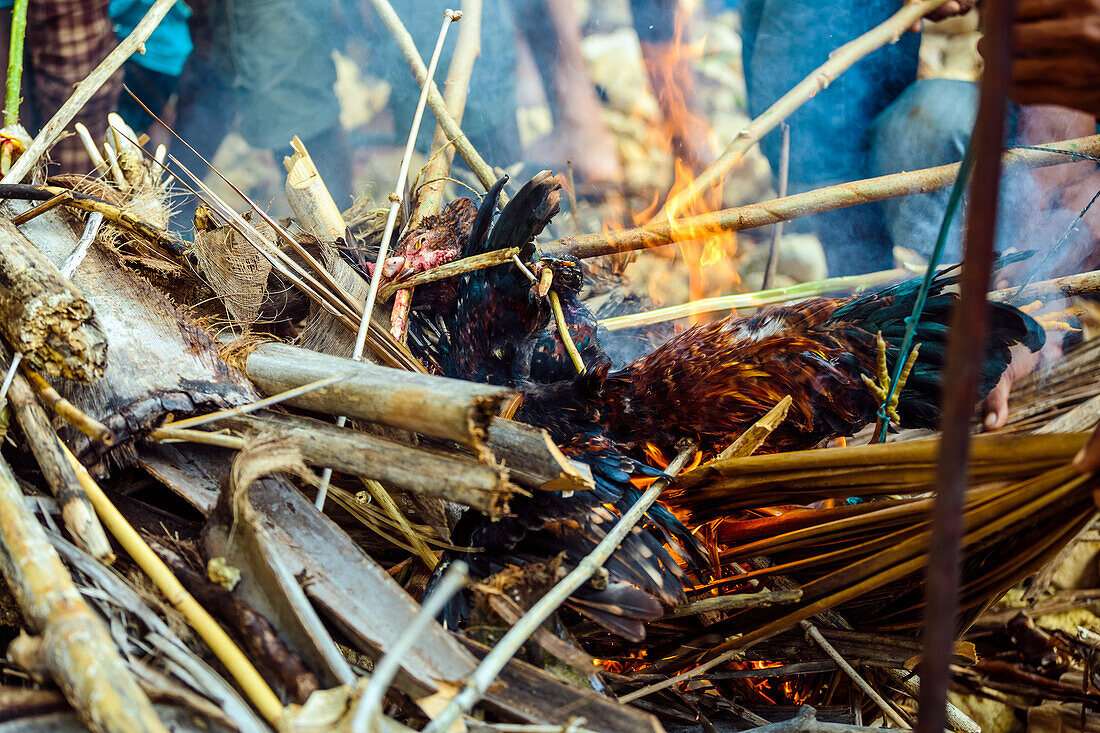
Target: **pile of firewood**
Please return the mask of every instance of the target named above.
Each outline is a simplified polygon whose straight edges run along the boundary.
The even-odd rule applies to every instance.
[[[460,509],[502,517],[518,494],[593,490],[589,468],[566,458],[545,432],[510,420],[517,394],[509,389],[433,376],[388,330],[420,283],[490,266],[510,266],[511,250],[460,260],[380,290],[349,265],[344,251],[355,241],[383,260],[397,229],[439,212],[451,155],[433,155],[402,212],[408,154],[389,206],[339,212],[301,143],[284,162],[294,222],[277,222],[247,199],[227,204],[190,171],[178,169],[112,116],[103,148],[80,129],[98,170],[91,176],[24,184],[87,93],[141,42],[172,2],[159,0],[148,18],[33,141],[27,139],[0,186],[0,390],[5,444],[0,466],[0,634],[8,655],[0,665],[0,730],[370,730],[627,731],[672,729],[864,731],[869,724],[913,728],[923,649],[920,640],[939,442],[917,434],[880,445],[757,456],[752,454],[784,419],[788,398],[713,461],[685,469],[695,451],[683,450],[651,488],[698,534],[714,572],[647,628],[644,642],[628,642],[558,609],[570,590],[591,579],[643,512],[625,512],[592,555],[567,575],[548,564],[551,591],[524,604],[486,583],[471,588],[496,623],[461,635],[435,622],[441,604],[468,582],[459,563],[439,576],[435,592],[419,605]],[[1100,618],[1085,607],[1100,598],[1100,578],[1088,571],[1069,584],[1057,572],[1096,544],[1094,492],[1100,479],[1068,467],[1100,415],[1098,341],[1089,339],[1014,391],[1012,432],[973,438],[963,516],[964,575],[958,606],[951,729],[973,733],[992,718],[975,700],[993,701],[1001,715],[1051,727],[1100,725],[1094,660],[1100,648]],[[959,166],[944,166],[699,216],[694,237],[762,225],[860,201],[950,185]],[[495,176],[457,128],[478,33],[471,33],[456,52],[445,97],[429,85],[422,100],[437,116],[436,150],[457,149],[486,187]],[[587,258],[673,242],[676,228],[662,222],[636,230],[560,240],[546,246]],[[736,306],[749,307],[900,279],[895,270],[854,281],[827,281],[739,296]],[[167,231],[169,179],[201,198],[193,244]],[[1088,274],[1027,286],[1024,296],[1053,301],[1096,290],[1100,275]],[[732,305],[727,300],[641,314],[608,326],[633,329]],[[1033,149],[1005,155],[1011,165],[1054,165],[1061,155]],[[371,0],[399,39],[400,22],[384,0]],[[1100,150],[1099,136],[1072,142],[1076,150]],[[409,63],[431,78],[437,58],[426,69],[413,48]],[[860,56],[854,50],[828,62],[842,67]],[[904,29],[918,7],[890,22]]]

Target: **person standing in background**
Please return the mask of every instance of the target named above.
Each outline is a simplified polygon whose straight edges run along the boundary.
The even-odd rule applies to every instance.
[[[20,120],[29,133],[35,134],[72,95],[74,86],[83,80],[117,45],[113,25],[109,17],[108,0],[32,0],[28,5],[24,57],[23,103],[20,108]],[[115,110],[121,90],[123,74],[121,69],[112,75],[77,113],[72,122],[81,122],[93,130],[104,129],[107,114]],[[77,136],[65,136],[51,149],[48,174],[69,173],[87,173],[93,165]],[[10,44],[11,12],[13,0],[0,0],[0,8],[4,8],[3,17],[5,48]]]

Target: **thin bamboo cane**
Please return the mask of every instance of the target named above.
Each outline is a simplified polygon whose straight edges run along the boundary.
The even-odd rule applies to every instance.
[[[87,471],[68,449],[64,448],[68,460],[89,498],[103,522],[122,547],[154,582],[167,600],[185,616],[192,627],[204,640],[234,678],[248,697],[267,721],[277,728],[284,709],[278,698],[240,649],[210,615],[186,590],[178,580],[105,495]]]
[[[706,191],[720,183],[748,150],[767,134],[854,64],[885,45],[895,42],[925,15],[944,4],[945,0],[924,0],[905,3],[894,15],[874,28],[830,53],[827,61],[813,71],[742,130],[712,165],[705,170],[688,186],[669,199],[659,217],[675,218],[686,206],[700,198]]]
[[[563,238],[547,243],[543,251],[587,258],[667,245],[680,241],[675,235],[688,236],[693,240],[757,227],[855,205],[949,188],[958,176],[960,163],[844,183],[764,202],[722,210],[679,220],[672,225],[666,222],[648,224],[643,227]],[[1074,162],[1073,158],[1060,153],[1047,153],[1030,148],[1007,150],[1003,157],[1005,169],[1043,167]],[[1040,147],[1055,150],[1063,150],[1100,156],[1100,134],[1047,144]]]

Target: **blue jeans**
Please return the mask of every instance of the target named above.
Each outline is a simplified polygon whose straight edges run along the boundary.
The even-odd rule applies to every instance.
[[[791,130],[789,181],[791,194],[870,176],[870,129],[874,120],[916,79],[920,35],[907,33],[896,43],[884,47],[862,59],[796,111],[788,120]],[[898,10],[899,0],[867,0],[824,3],[819,0],[746,0],[742,3],[743,53],[750,116],[756,117],[826,60],[831,52],[882,22]],[[889,268],[893,265],[892,248],[881,205],[868,204],[809,217],[791,224],[794,231],[814,230],[824,245],[831,275],[854,274]],[[761,141],[762,150],[777,171],[780,149],[780,134],[776,130]]]

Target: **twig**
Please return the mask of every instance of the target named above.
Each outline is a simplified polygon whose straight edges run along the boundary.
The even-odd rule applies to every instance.
[[[394,192],[390,198],[391,202],[361,318],[352,356],[353,361],[362,361],[367,335],[380,285],[383,278],[382,271],[401,206],[411,160],[423,115],[430,86],[425,85],[421,92],[402,160]],[[428,81],[433,78],[450,24],[461,17],[460,13],[449,10],[444,13],[444,18],[427,73]],[[319,510],[323,509],[332,473],[331,469],[326,468],[322,475],[314,504]],[[348,418],[341,414],[336,421],[337,427],[344,427]]]
[[[484,658],[461,692],[453,698],[445,709],[424,729],[424,733],[444,733],[465,712],[469,711],[482,696],[506,664],[530,636],[534,628],[540,626],[575,591],[588,581],[607,560],[654,502],[670,481],[659,477],[620,519],[591,553],[573,570],[533,605]],[[696,452],[696,445],[688,445],[671,461],[666,470],[667,476],[675,476]]]
[[[199,634],[238,683],[241,688],[268,722],[277,727],[284,708],[277,697],[247,658],[210,615],[186,590],[165,564],[152,550],[105,495],[87,471],[66,447],[62,446],[68,459],[88,497],[111,534],[150,578],[169,602],[182,613],[194,630]]]
[[[569,330],[562,308],[559,297],[556,291],[550,290],[548,294],[554,318],[562,342],[578,374],[586,373],[586,367]]]
[[[806,633],[882,711],[898,728],[908,728],[910,723],[897,714],[893,707],[874,690],[866,681],[837,651],[821,633],[819,629],[808,620],[804,620],[799,624]]]
[[[788,394],[717,456],[718,460],[743,457],[750,455],[756,451],[771,434],[785,419],[788,411],[793,402],[793,398]]]
[[[93,212],[88,218],[81,236],[74,250],[66,259],[60,268],[61,273],[67,278],[71,278],[85,258],[101,227],[104,217],[100,212]]]
[[[416,287],[440,280],[507,263],[519,254],[520,250],[517,246],[488,252],[453,261],[414,275],[398,283],[388,283],[380,287],[378,297],[383,303],[401,289]]]
[[[72,198],[72,191],[66,191],[56,195],[48,200],[11,218],[12,223],[19,226],[52,209],[64,202]]]
[[[710,597],[676,606],[668,610],[666,616],[675,618],[710,612],[762,607],[800,602],[802,595],[802,589],[787,590],[766,591]]]
[[[783,229],[783,222],[781,221],[773,225],[772,237],[762,283],[761,289],[766,290],[770,288],[776,274]],[[779,163],[777,192],[779,199],[787,196],[789,171],[790,147],[790,126],[784,122],[781,126],[782,139]]]
[[[444,102],[458,124],[462,123],[473,66],[480,52],[482,0],[463,0],[461,14],[462,19],[455,48],[445,81]],[[408,223],[408,231],[418,229],[426,218],[439,213],[446,184],[454,156],[454,150],[442,124],[437,124],[430,149],[436,151],[420,174],[421,184],[416,192],[417,204]],[[408,323],[408,315],[411,308],[412,288],[407,287],[397,292],[391,313],[391,334],[399,341],[403,341]]]
[[[409,66],[419,86],[428,89],[427,105],[458,152],[486,189],[491,188],[498,176],[479,154],[462,131],[448,109],[446,104],[417,50],[412,38],[388,0],[370,0],[371,4],[392,36]],[[507,202],[507,197],[502,190],[500,198],[500,206]]]
[[[7,463],[0,458],[0,567],[28,625],[41,635],[36,651],[74,708],[98,731],[165,731],[150,702],[129,672],[106,627],[81,598],[66,569],[47,539],[43,528],[27,508],[15,477]]]
[[[964,259],[960,279],[960,299],[951,320],[943,382],[940,453],[937,474],[937,490],[932,516],[923,628],[924,649],[917,729],[921,733],[941,733],[946,723],[945,707],[958,612],[960,557],[964,528],[963,511],[968,475],[970,420],[977,395],[989,317],[986,303],[993,262],[1002,160],[1000,153],[1004,134],[1006,102],[1009,84],[1013,4],[1005,0],[986,6],[984,39],[987,44],[978,115],[973,134],[974,162]]]
[[[742,160],[743,155],[764,136],[853,65],[879,48],[896,41],[916,22],[943,4],[946,0],[923,0],[906,3],[891,17],[874,28],[830,53],[828,60],[776,101],[763,113],[742,130],[712,165],[705,170],[685,188],[670,198],[663,208],[674,219],[685,207],[724,179],[731,169]]]
[[[70,97],[44,126],[31,144],[0,181],[8,184],[21,182],[47,151],[54,144],[73,117],[100,88],[147,39],[174,5],[176,0],[156,0],[149,10],[126,39],[121,42],[76,88]]]
[[[23,372],[31,386],[43,402],[59,416],[72,426],[88,437],[106,446],[115,445],[115,436],[112,430],[102,423],[86,414],[65,398],[39,374],[28,367],[24,364]]]
[[[75,541],[87,552],[101,561],[111,562],[114,556],[109,542],[88,498],[81,489],[77,475],[70,469],[64,453],[64,448],[52,426],[46,413],[36,399],[34,392],[23,375],[15,373],[10,386],[11,402],[25,438],[44,476],[51,491],[58,501],[66,528]]]
[[[226,409],[177,421],[171,421],[163,424],[163,428],[182,429],[193,428],[226,418],[245,415],[260,409],[272,406],[288,400],[300,397],[316,390],[322,389],[354,375],[354,371],[335,375],[300,386],[245,405]]]
[[[403,658],[413,646],[420,641],[420,636],[456,593],[465,586],[468,576],[468,567],[461,561],[455,561],[447,570],[436,589],[425,601],[416,616],[375,667],[368,684],[356,704],[349,726],[352,733],[363,733],[377,728],[376,718],[381,715],[381,704],[384,696],[401,667]]]
[[[548,254],[559,252],[581,259],[706,238],[851,206],[949,188],[959,174],[960,163],[849,182],[759,203],[742,206],[678,220],[672,226],[666,222],[648,224],[634,229],[616,230],[551,241],[542,250]],[[1044,167],[1072,162],[1071,157],[1055,152],[1043,152],[1038,148],[1100,155],[1100,134],[1033,147],[1010,149],[1003,154],[1005,168],[1027,168]]]

